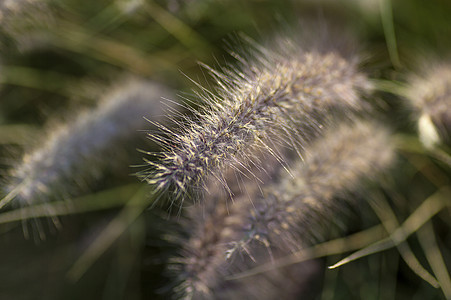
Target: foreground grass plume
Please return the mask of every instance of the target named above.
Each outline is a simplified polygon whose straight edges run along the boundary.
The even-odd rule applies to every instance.
[[[418,129],[420,138],[422,142],[426,147],[430,148],[441,142],[451,143],[451,62],[445,63],[436,63],[431,66],[421,75],[411,76],[410,80],[407,87],[404,92],[406,98],[412,103],[418,114]]]
[[[40,146],[24,155],[22,161],[10,171],[10,180],[4,189],[7,195],[0,203],[0,208],[13,200],[15,204],[26,205],[47,201],[57,198],[65,198],[78,195],[81,191],[86,191],[90,185],[102,176],[103,172],[108,170],[112,171],[119,168],[126,173],[131,160],[127,160],[127,155],[136,152],[136,144],[140,137],[140,131],[149,127],[145,117],[161,120],[163,116],[164,106],[161,102],[161,96],[172,97],[170,93],[163,87],[155,83],[138,80],[132,80],[116,88],[100,102],[94,110],[81,113],[71,121],[50,130],[49,134],[42,142]]]
[[[257,286],[268,286],[271,291],[283,292],[288,297],[296,300],[296,286],[291,286],[289,280],[285,281],[286,285],[270,285],[287,276],[286,272],[299,272],[299,266],[234,282],[226,281],[226,277],[253,267],[265,261],[291,253],[320,240],[331,231],[335,220],[339,220],[337,212],[343,211],[343,200],[350,202],[355,201],[360,191],[364,198],[366,191],[366,181],[378,179],[382,172],[387,170],[394,163],[394,151],[389,132],[385,127],[371,122],[357,121],[351,124],[344,124],[330,129],[313,144],[305,149],[306,153],[304,160],[298,159],[291,163],[292,177],[280,167],[276,167],[278,161],[267,159],[274,173],[263,176],[266,187],[261,190],[259,182],[254,179],[234,180],[230,177],[230,182],[236,182],[230,187],[235,196],[232,202],[227,202],[228,194],[219,188],[206,195],[207,201],[191,209],[189,226],[195,226],[190,232],[190,238],[184,246],[184,256],[179,267],[178,274],[182,278],[181,293],[188,298],[207,299],[213,295],[221,299],[243,294],[261,299],[274,299]]]
[[[366,93],[371,90],[371,85],[364,74],[357,72],[357,59],[346,59],[334,49],[327,49],[322,46],[315,47],[296,44],[292,41],[282,44],[278,38],[279,47],[272,50],[257,47],[251,51],[250,60],[242,59],[239,69],[226,69],[222,73],[210,69],[217,84],[215,93],[204,89],[202,99],[205,104],[202,112],[195,112],[195,120],[186,120],[186,124],[176,132],[169,131],[169,140],[163,140],[164,152],[160,154],[160,161],[151,164],[153,168],[146,180],[161,192],[173,188],[175,197],[183,198],[189,188],[202,186],[211,174],[223,182],[223,166],[238,166],[248,168],[255,164],[253,155],[256,151],[271,153],[282,162],[283,158],[276,149],[280,149],[280,145],[294,149],[300,154],[305,142],[320,131],[323,121],[331,110],[355,110],[361,107],[360,92]],[[162,140],[157,136],[153,136],[157,140]]]

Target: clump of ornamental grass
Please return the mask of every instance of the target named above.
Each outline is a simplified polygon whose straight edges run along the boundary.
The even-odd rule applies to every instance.
[[[404,96],[408,99],[418,115],[418,130],[421,142],[429,149],[440,143],[451,143],[451,64],[449,61],[445,63],[436,63],[429,67],[420,75],[411,76],[407,86],[403,92]]]
[[[289,279],[282,284],[290,273],[302,272],[303,265],[294,265],[284,269],[237,280],[225,280],[228,276],[244,271],[271,260],[294,252],[323,239],[332,229],[345,203],[356,202],[356,198],[367,196],[369,181],[377,181],[380,175],[392,165],[394,160],[394,151],[389,132],[385,127],[373,122],[356,121],[350,124],[342,124],[335,128],[330,128],[324,135],[305,149],[306,154],[304,160],[296,159],[290,163],[291,175],[282,169],[276,159],[264,159],[272,173],[265,173],[261,182],[251,178],[229,179],[233,184],[231,188],[234,196],[231,202],[226,201],[230,195],[219,188],[205,194],[206,201],[191,208],[189,214],[189,239],[183,246],[183,253],[176,270],[181,282],[178,292],[188,298],[201,299],[217,298],[222,299],[245,295],[262,299],[272,299],[277,296],[274,292],[284,294],[288,298],[295,299],[301,295],[302,285],[293,285]],[[316,273],[313,268],[310,275]],[[267,287],[272,293],[263,288]]]
[[[143,130],[149,127],[145,117],[161,120],[164,114],[164,106],[161,96],[172,97],[171,93],[159,84],[135,79],[120,85],[104,98],[95,109],[80,113],[70,121],[51,128],[47,137],[43,139],[38,147],[25,153],[21,161],[10,170],[9,181],[4,188],[5,196],[0,203],[0,208],[11,202],[15,205],[26,206],[77,196],[84,192],[88,191],[92,184],[102,178],[102,174],[120,169],[123,174],[130,173],[131,154],[136,153],[136,146],[144,136]],[[51,204],[47,207],[51,211]]]
[[[205,179],[214,176],[225,185],[223,170],[225,166],[245,169],[251,169],[253,165],[258,165],[254,153],[259,152],[271,153],[283,164],[284,159],[279,149],[288,148],[296,150],[300,156],[305,143],[320,132],[331,111],[354,111],[362,108],[361,95],[371,91],[371,85],[365,75],[358,71],[358,61],[355,57],[347,58],[339,50],[321,45],[300,44],[289,38],[278,37],[274,42],[277,46],[270,49],[249,44],[253,49],[249,50],[248,59],[237,56],[241,65],[237,67],[224,68],[221,72],[209,68],[218,87],[213,92],[204,88],[200,95],[203,105],[192,120],[185,120],[184,124],[176,131],[166,130],[169,136],[164,139],[153,135],[154,140],[161,140],[164,151],[156,156],[160,157],[157,163],[150,163],[152,169],[146,179],[158,192],[172,191],[175,199],[190,195],[190,190],[205,186]]]

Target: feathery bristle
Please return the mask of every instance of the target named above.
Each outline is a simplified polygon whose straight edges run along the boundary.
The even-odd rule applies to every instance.
[[[149,183],[155,185],[157,190],[165,190],[173,186],[176,196],[183,197],[188,188],[201,186],[209,176],[215,174],[218,178],[222,178],[222,168],[229,165],[252,165],[252,154],[257,150],[271,153],[283,161],[275,149],[282,145],[296,150],[301,155],[305,142],[318,133],[323,125],[321,120],[327,117],[331,110],[355,110],[361,107],[359,92],[368,92],[372,87],[365,76],[357,71],[357,60],[346,60],[333,49],[329,51],[310,49],[304,51],[299,47],[288,47],[271,51],[263,49],[253,52],[253,62],[247,63],[243,59],[241,69],[227,70],[222,73],[211,70],[218,85],[217,95],[204,89],[204,111],[196,114],[198,122],[186,120],[188,124],[177,132],[171,132],[172,138],[167,144],[165,152],[161,153],[160,163],[154,165],[155,171],[148,179]]]
[[[428,147],[432,147],[441,141],[451,142],[451,63],[437,63],[431,67],[422,75],[413,76],[410,80],[405,93],[406,98],[411,102],[420,115],[418,119],[418,126],[420,138],[424,145]]]
[[[163,115],[163,106],[160,102],[161,96],[170,96],[169,92],[159,85],[144,81],[134,80],[116,89],[101,102],[95,110],[82,113],[73,120],[52,130],[50,135],[42,142],[42,146],[24,155],[21,163],[11,170],[11,181],[6,187],[7,196],[2,200],[0,206],[6,205],[9,201],[16,199],[15,203],[23,205],[47,201],[51,198],[64,198],[77,195],[101,176],[102,172],[120,167],[127,168],[130,163],[127,159],[128,152],[137,150],[135,144],[127,145],[139,138],[139,130],[143,130],[148,126],[145,117],[156,119],[161,119]]]

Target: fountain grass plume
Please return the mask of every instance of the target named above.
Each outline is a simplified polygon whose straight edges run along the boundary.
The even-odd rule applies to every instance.
[[[410,102],[418,114],[418,129],[420,138],[422,142],[426,147],[430,148],[441,142],[446,142],[451,144],[451,61],[440,63],[428,63],[423,74],[411,76],[403,94]]]
[[[190,209],[189,214],[189,239],[184,245],[183,258],[179,259],[178,274],[181,281],[178,292],[187,298],[204,299],[211,297],[225,298],[243,294],[250,296],[262,295],[256,286],[264,286],[272,282],[282,282],[288,272],[295,272],[299,266],[234,281],[225,280],[229,276],[250,269],[261,263],[292,253],[323,239],[340,219],[338,213],[344,211],[343,202],[352,203],[359,192],[364,196],[367,191],[365,182],[375,180],[392,165],[394,160],[394,150],[390,137],[390,133],[385,127],[373,122],[356,121],[350,124],[346,123],[326,131],[323,136],[305,149],[306,153],[304,160],[297,158],[290,163],[291,174],[286,173],[274,158],[266,160],[271,165],[272,174],[265,174],[263,183],[267,186],[260,187],[261,183],[252,178],[242,179],[233,179],[234,175],[230,175],[231,188],[234,196],[231,203],[227,201],[229,194],[218,188],[205,196],[207,201]],[[291,296],[296,289],[287,280],[285,284],[270,287]]]
[[[332,220],[341,221],[336,217],[338,212],[345,212],[344,203],[355,204],[356,195],[363,191],[362,197],[366,197],[365,192],[366,182],[376,181],[393,165],[395,156],[394,146],[390,136],[390,132],[383,126],[377,123],[362,121],[356,121],[350,124],[342,124],[336,128],[331,128],[319,139],[306,149],[305,160],[296,162],[292,167],[292,177],[281,174],[277,183],[267,189],[263,198],[255,205],[256,209],[250,218],[253,234],[247,233],[248,239],[254,235],[261,239],[265,239],[268,244],[293,252],[324,238],[324,234],[331,231]]]
[[[224,68],[222,72],[209,68],[217,86],[216,91],[210,91],[203,87],[199,95],[204,106],[192,120],[185,119],[184,126],[175,131],[167,130],[170,137],[162,142],[164,150],[159,156],[158,162],[150,164],[152,169],[146,179],[157,191],[164,192],[172,189],[175,199],[179,198],[183,199],[190,189],[203,186],[207,177],[216,176],[221,181],[225,165],[252,169],[255,150],[271,153],[283,164],[283,159],[277,151],[281,145],[294,149],[301,155],[304,144],[321,130],[324,120],[331,112],[337,110],[346,111],[359,110],[362,106],[361,95],[369,92],[372,87],[365,75],[357,71],[357,58],[345,59],[338,50],[325,48],[323,45],[316,47],[309,45],[304,48],[293,40],[277,37],[276,42],[277,46],[272,49],[249,44],[252,48],[246,58],[235,55],[239,60],[241,65],[237,68]],[[163,140],[158,136],[152,136],[156,140]]]
[[[186,228],[191,228],[190,239],[184,243],[180,256],[172,260],[170,265],[171,273],[178,285],[174,290],[173,298],[182,299],[235,299],[246,297],[253,299],[272,299],[279,297],[286,299],[294,299],[298,292],[307,289],[302,283],[309,279],[313,279],[318,270],[314,265],[299,265],[282,270],[274,270],[269,273],[239,281],[226,281],[227,276],[245,271],[255,266],[255,264],[266,262],[267,256],[266,245],[264,251],[260,251],[262,241],[256,236],[246,245],[240,244],[241,255],[234,255],[232,260],[230,248],[237,241],[242,240],[248,214],[253,209],[252,202],[249,198],[259,194],[256,182],[247,181],[245,191],[233,199],[233,203],[227,205],[228,193],[223,190],[207,203],[203,204],[198,203],[190,211]],[[276,258],[282,254],[275,249],[271,254]]]
[[[161,100],[161,96],[172,97],[171,93],[163,87],[155,83],[141,80],[133,79],[116,87],[101,101],[95,109],[78,114],[73,120],[50,129],[48,135],[37,148],[26,153],[20,162],[10,171],[10,179],[5,188],[6,196],[0,203],[1,208],[11,201],[22,206],[46,202],[56,198],[64,199],[70,197],[76,196],[85,191],[107,171],[113,171],[119,168],[127,174],[130,163],[130,154],[135,153],[140,137],[144,138],[144,133],[140,132],[149,126],[145,118],[161,120],[164,114],[164,106]]]
[[[196,203],[187,209],[187,218],[181,222],[190,238],[184,241],[180,256],[173,259],[169,265],[172,277],[176,278],[178,285],[174,290],[174,297],[185,299],[228,299],[251,294],[256,297],[257,290],[248,285],[246,289],[237,286],[232,282],[227,282],[223,279],[229,274],[231,266],[236,272],[245,270],[246,262],[231,264],[226,258],[228,249],[231,243],[242,238],[243,222],[248,214],[253,208],[252,199],[258,199],[261,194],[261,184],[268,183],[281,167],[275,158],[268,155],[264,160],[270,167],[271,173],[267,173],[257,169],[252,171],[258,173],[260,180],[250,177],[240,178],[236,176],[236,172],[231,168],[226,171],[230,189],[234,196],[230,200],[230,193],[225,190],[221,184],[214,180],[210,181],[208,192],[205,192],[209,200],[204,203]],[[294,284],[289,279],[279,283],[279,287],[274,286],[275,281],[267,280],[266,285],[260,287],[260,291],[265,291],[267,297],[276,293],[282,296],[278,289],[285,282],[286,291],[291,290],[288,286]]]

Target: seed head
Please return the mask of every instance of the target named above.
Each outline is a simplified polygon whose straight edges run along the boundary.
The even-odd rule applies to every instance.
[[[451,142],[451,63],[436,64],[431,67],[421,75],[411,77],[405,93],[407,98],[412,104],[418,113],[418,126],[420,138],[424,145],[428,147],[432,147],[441,141],[447,142]]]
[[[153,165],[155,169],[147,181],[161,191],[173,186],[176,196],[182,197],[192,187],[200,187],[211,175],[222,179],[224,166],[253,166],[253,153],[260,151],[271,153],[282,162],[277,150],[281,145],[296,150],[300,155],[305,143],[320,131],[323,121],[333,111],[340,110],[347,111],[359,109],[361,105],[359,91],[368,92],[371,86],[365,76],[357,71],[357,61],[344,59],[338,52],[333,50],[327,51],[316,49],[303,50],[300,46],[271,50],[261,48],[252,52],[252,61],[242,60],[240,69],[228,69],[223,72],[211,71],[218,86],[215,94],[206,90],[202,96],[205,108],[196,114],[196,121],[185,120],[187,125],[176,132],[172,132],[159,162]]]
[[[365,188],[365,183],[376,179],[394,163],[394,148],[391,141],[389,131],[379,124],[361,121],[357,121],[352,124],[342,124],[338,127],[329,129],[320,139],[306,149],[305,159],[294,164],[292,168],[293,177],[281,174],[277,184],[268,188],[266,194],[256,207],[256,216],[251,218],[254,223],[253,228],[260,228],[255,233],[267,238],[269,243],[292,251],[296,251],[309,244],[322,239],[325,233],[330,231],[331,220],[339,219],[335,217],[339,211],[343,211],[343,201],[351,203],[356,194]]]
[[[179,285],[175,290],[176,296],[185,299],[236,299],[244,296],[261,299],[272,299],[276,294],[282,297],[292,296],[294,291],[303,290],[297,279],[290,280],[286,278],[287,272],[275,271],[255,279],[239,282],[225,281],[227,275],[246,270],[255,264],[248,259],[250,252],[234,261],[229,260],[227,252],[231,244],[242,239],[243,228],[248,228],[246,222],[250,211],[254,209],[251,201],[261,198],[260,184],[270,182],[273,175],[277,174],[277,170],[281,168],[277,161],[272,157],[268,157],[265,161],[274,167],[272,174],[258,174],[263,182],[257,181],[253,178],[236,179],[234,170],[229,169],[227,173],[231,191],[234,195],[233,201],[228,204],[229,193],[225,191],[221,185],[214,181],[209,185],[208,200],[203,203],[197,203],[188,209],[188,218],[184,223],[190,238],[183,245],[181,257],[173,260],[172,271],[176,273]],[[291,276],[297,273],[297,278],[310,275],[311,268],[301,268],[291,269]],[[257,257],[258,253],[252,251],[253,257]],[[254,248],[255,244],[248,247]]]
[[[41,146],[25,154],[22,160],[10,173],[11,180],[6,187],[7,196],[2,200],[0,205],[3,206],[15,198],[15,202],[24,205],[48,201],[55,198],[66,198],[70,196],[75,196],[84,191],[107,170],[113,170],[118,167],[127,170],[130,161],[127,161],[128,154],[136,151],[136,141],[139,136],[139,131],[145,128],[147,123],[144,117],[161,118],[163,110],[160,101],[160,95],[168,95],[168,91],[156,84],[144,81],[134,80],[116,89],[103,100],[96,109],[81,113],[71,121],[52,129],[47,137],[42,141]]]

